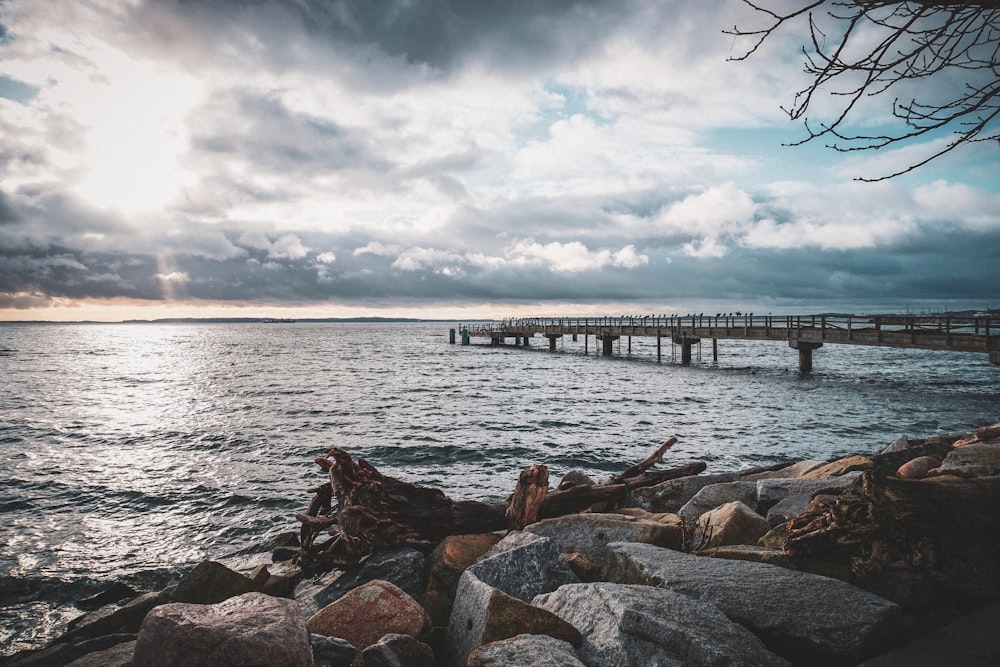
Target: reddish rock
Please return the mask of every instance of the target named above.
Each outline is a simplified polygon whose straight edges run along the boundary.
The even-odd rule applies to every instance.
[[[387,633],[404,634],[419,638],[431,628],[430,619],[420,604],[398,587],[384,580],[374,580],[350,591],[309,618],[306,624],[310,633],[339,637],[348,641],[360,651],[376,643]]]
[[[481,556],[500,540],[501,535],[494,533],[449,536],[445,538],[432,553],[429,558],[429,573],[427,589],[419,601],[430,617],[433,625],[438,627],[447,626],[453,604],[458,581],[462,573]]]
[[[312,667],[313,659],[309,633],[296,603],[291,600],[272,597],[261,593],[248,593],[212,605],[173,603],[158,606],[147,615],[138,634],[132,667],[216,667],[220,665],[280,665],[288,667]]]
[[[896,477],[903,479],[907,479],[916,480],[925,478],[930,470],[937,468],[941,465],[941,460],[935,457],[929,456],[922,456],[911,460],[901,466],[896,473]]]

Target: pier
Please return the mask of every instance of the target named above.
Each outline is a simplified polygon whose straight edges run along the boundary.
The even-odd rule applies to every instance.
[[[593,336],[595,353],[599,347],[603,356],[612,355],[614,341],[627,339],[630,353],[632,337],[655,337],[657,361],[662,361],[662,340],[681,347],[681,364],[691,364],[692,347],[711,339],[713,360],[718,360],[718,341],[728,339],[769,341],[785,343],[798,352],[799,368],[802,372],[812,371],[812,352],[826,344],[859,345],[985,353],[990,363],[1000,364],[1000,320],[991,312],[989,316],[971,317],[895,315],[858,316],[854,315],[773,315],[735,314],[668,316],[634,316],[583,318],[512,318],[493,323],[462,325],[460,329],[463,344],[469,344],[472,338],[489,339],[491,345],[506,345],[510,340],[516,345],[528,346],[535,335],[547,338],[549,350],[556,351],[556,341],[564,336],[584,337],[584,353],[589,355],[589,339]],[[451,342],[456,342],[452,329]]]

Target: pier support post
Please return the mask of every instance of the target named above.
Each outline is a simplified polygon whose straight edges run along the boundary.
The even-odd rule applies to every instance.
[[[656,340],[657,358],[657,362],[660,363],[661,361],[661,336],[657,334]]]
[[[545,334],[549,341],[549,351],[556,351],[556,340],[562,337],[562,334]]]
[[[456,342],[456,331],[453,327],[449,331],[449,343],[451,344],[455,344]]]
[[[793,339],[789,341],[789,347],[798,350],[799,354],[799,369],[801,373],[807,373],[811,372],[813,366],[812,361],[812,351],[823,346],[822,342],[813,342],[801,341],[797,339]]]
[[[681,345],[681,365],[690,365],[692,357],[692,346],[701,342],[701,338],[689,338],[684,335],[681,336],[673,338],[673,343]]]
[[[713,362],[718,362],[718,339],[714,338],[712,340]]]
[[[469,332],[468,327],[463,327],[461,331],[461,344],[465,346],[470,345],[470,336]]]
[[[619,336],[609,335],[598,335],[597,337],[602,343],[602,356],[611,356],[613,353],[613,342],[619,338]]]
[[[525,347],[529,347],[529,344],[531,336],[527,334],[523,336],[523,346]]]

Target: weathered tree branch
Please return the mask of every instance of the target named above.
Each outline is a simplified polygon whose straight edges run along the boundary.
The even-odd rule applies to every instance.
[[[578,512],[600,502],[617,502],[623,500],[630,490],[702,472],[707,466],[703,461],[661,471],[648,472],[676,440],[672,438],[644,461],[603,483],[578,485],[548,493],[548,469],[541,465],[533,465],[523,472],[511,502],[501,500],[490,502],[451,500],[441,490],[413,485],[382,474],[362,458],[356,462],[344,451],[334,448],[314,461],[329,474],[330,482],[314,489],[315,495],[307,511],[295,517],[302,523],[300,560],[306,565],[319,562],[331,565],[352,564],[381,547],[411,539],[436,540],[455,534],[487,532],[508,528],[519,529],[537,520]],[[325,531],[332,538],[321,543],[316,540]],[[336,505],[331,507],[330,494],[336,499]]]
[[[746,60],[759,50],[767,39],[780,30],[794,30],[796,19],[805,18],[808,47],[803,46],[804,70],[813,81],[795,94],[792,106],[783,108],[791,120],[803,120],[807,137],[790,145],[799,145],[825,136],[833,140],[829,147],[841,152],[874,150],[915,141],[936,139],[939,132],[951,129],[954,135],[943,147],[933,142],[926,156],[895,172],[874,178],[858,178],[864,181],[882,181],[912,171],[966,144],[1000,141],[1000,19],[1000,2],[988,1],[813,0],[802,7],[783,13],[743,0],[767,20],[760,29],[735,28],[723,32],[751,42],[744,51],[730,60]],[[864,100],[907,85],[920,85],[927,93],[926,100],[894,98],[890,113],[903,127],[883,134],[856,132],[851,126],[853,118],[865,112],[864,121],[871,121],[870,114],[859,106]],[[819,94],[845,98],[832,119],[810,123],[807,114]]]

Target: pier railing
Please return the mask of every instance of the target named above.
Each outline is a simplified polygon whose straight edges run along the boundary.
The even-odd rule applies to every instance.
[[[563,335],[584,336],[585,349],[589,335],[602,342],[603,354],[611,354],[611,342],[622,337],[644,336],[657,338],[658,359],[660,355],[660,338],[665,337],[682,346],[682,363],[690,363],[690,345],[712,338],[715,356],[719,339],[785,341],[800,353],[800,369],[811,369],[811,352],[826,343],[879,346],[986,353],[992,363],[1000,364],[1000,319],[990,316],[972,317],[902,315],[844,315],[840,314],[792,315],[721,314],[613,316],[580,318],[541,317],[504,319],[498,322],[461,326],[464,343],[470,337],[489,338],[493,344],[506,344],[508,337],[526,345],[532,336],[539,335],[549,338],[550,349],[555,349],[555,340]]]

